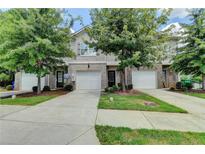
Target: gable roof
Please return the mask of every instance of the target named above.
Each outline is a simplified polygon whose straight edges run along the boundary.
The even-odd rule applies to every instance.
[[[77,31],[73,33],[72,32],[72,36],[74,36],[80,33],[86,29],[87,28],[91,27],[91,25],[88,25],[83,27]]]

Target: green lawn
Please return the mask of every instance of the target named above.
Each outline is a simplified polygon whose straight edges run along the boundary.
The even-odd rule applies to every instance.
[[[107,94],[103,94],[100,99],[98,106],[99,109],[110,109],[129,110],[135,110],[150,111],[169,112],[173,112],[186,113],[186,111],[182,109],[167,103],[156,98],[143,93],[140,93],[136,95],[125,95],[113,94],[109,93]],[[149,102],[154,102],[156,106],[152,106],[146,105],[143,103],[148,101]],[[110,101],[110,97],[113,97],[113,101]]]
[[[163,145],[161,144],[170,145],[188,145],[205,144],[205,133],[184,132],[174,131],[158,130],[138,129],[133,129],[122,127],[99,126],[98,126],[98,124],[95,128],[97,133],[97,137],[98,137],[101,144],[110,145],[138,145]]]
[[[30,106],[38,104],[53,98],[58,96],[56,95],[53,95],[49,96],[40,96],[26,97],[22,97],[14,99],[8,98],[4,99],[0,99],[0,105],[21,105]]]
[[[187,95],[188,95],[196,97],[205,99],[205,93],[199,93],[187,92],[183,92]]]
[[[9,90],[4,89],[0,89],[0,92],[7,92]]]

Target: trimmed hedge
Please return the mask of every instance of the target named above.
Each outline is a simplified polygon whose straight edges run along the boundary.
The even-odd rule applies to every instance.
[[[6,88],[6,90],[12,90],[12,85],[7,85]]]

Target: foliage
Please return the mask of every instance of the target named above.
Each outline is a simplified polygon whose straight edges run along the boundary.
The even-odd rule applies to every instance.
[[[205,133],[188,132],[176,131],[166,130],[138,129],[132,129],[125,127],[120,127],[102,126],[96,125],[95,127],[97,135],[98,138],[101,144],[106,145],[160,145],[164,144],[167,145],[195,145],[199,144],[200,145],[205,144]]]
[[[130,84],[126,86],[126,89],[129,90],[133,89],[133,85],[131,84]]]
[[[151,96],[146,94],[142,93],[135,95],[123,95],[117,94],[109,93],[101,96],[98,106],[99,109],[109,109],[128,110],[133,110],[148,111],[167,112],[173,112],[186,113],[186,111],[182,109],[172,105],[168,103]],[[143,104],[146,102],[152,102],[156,104],[155,106],[150,106]],[[113,102],[110,102],[110,97],[114,98],[113,99]]]
[[[190,12],[190,16],[192,20],[192,24],[188,25],[186,25],[186,30],[184,35],[186,36],[185,43],[184,41],[184,46],[180,48],[179,52],[180,52],[174,59],[174,64],[173,62],[172,67],[175,71],[180,72],[183,74],[197,76],[202,76],[202,77],[205,83],[205,40],[204,41],[205,35],[205,9],[194,9]],[[204,82],[203,85],[205,89],[205,84]]]
[[[10,70],[15,71],[23,70],[27,73],[32,73],[36,75],[39,79],[54,70],[60,64],[64,63],[63,58],[67,56],[72,56],[73,54],[70,49],[69,43],[71,39],[70,28],[72,22],[65,22],[62,17],[60,10],[56,9],[11,9],[0,13],[0,67]],[[38,82],[38,87],[40,90],[40,82]],[[74,21],[71,18],[70,21]]]
[[[50,87],[48,86],[44,86],[43,91],[51,91]]]
[[[0,73],[0,81],[8,81],[10,78],[10,76],[4,73]]]
[[[107,87],[105,88],[105,92],[113,93],[113,92],[121,90],[121,87],[114,85],[111,87]]]
[[[193,88],[192,81],[190,80],[182,80],[181,83],[182,83],[182,87],[185,91],[188,90],[192,89]]]
[[[108,54],[114,54],[120,62],[118,68],[121,72],[121,78],[123,90],[125,90],[124,75],[124,68],[131,66],[137,67],[144,66],[150,67],[158,61],[159,61],[163,52],[160,45],[162,43],[166,40],[166,35],[158,30],[161,25],[166,23],[170,10],[163,9],[159,15],[159,9],[109,9],[92,9],[90,13],[91,14],[92,24],[91,28],[87,29],[89,35],[93,40],[92,42],[88,42],[90,45],[96,47],[96,49],[101,49],[103,53]]]
[[[1,67],[0,68],[0,82],[12,81],[12,78],[14,73],[13,72]]]
[[[33,92],[37,92],[38,91],[38,87],[37,86],[33,86],[32,88]]]
[[[38,104],[44,102],[53,98],[57,97],[57,95],[50,95],[48,96],[38,96],[28,97],[24,97],[18,98],[18,97],[14,99],[9,98],[5,99],[3,99],[0,101],[0,105],[21,105],[30,106]]]
[[[188,95],[196,97],[205,99],[205,93],[201,93],[193,92],[185,92],[186,95]]]
[[[12,90],[12,85],[7,85],[6,88],[6,90]]]
[[[182,89],[182,83],[181,82],[177,82],[176,85],[176,89]]]
[[[64,90],[69,91],[73,91],[73,85],[69,84],[70,85],[65,85],[64,88]]]
[[[194,82],[201,83],[202,82],[202,78],[201,75],[199,76],[185,75],[181,75],[180,78],[182,80],[192,80]]]

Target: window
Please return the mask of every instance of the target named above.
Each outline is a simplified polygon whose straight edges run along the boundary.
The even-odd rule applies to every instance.
[[[95,48],[90,48],[89,45],[88,45],[84,43],[80,43],[80,55],[83,56],[96,56],[96,52]]]

